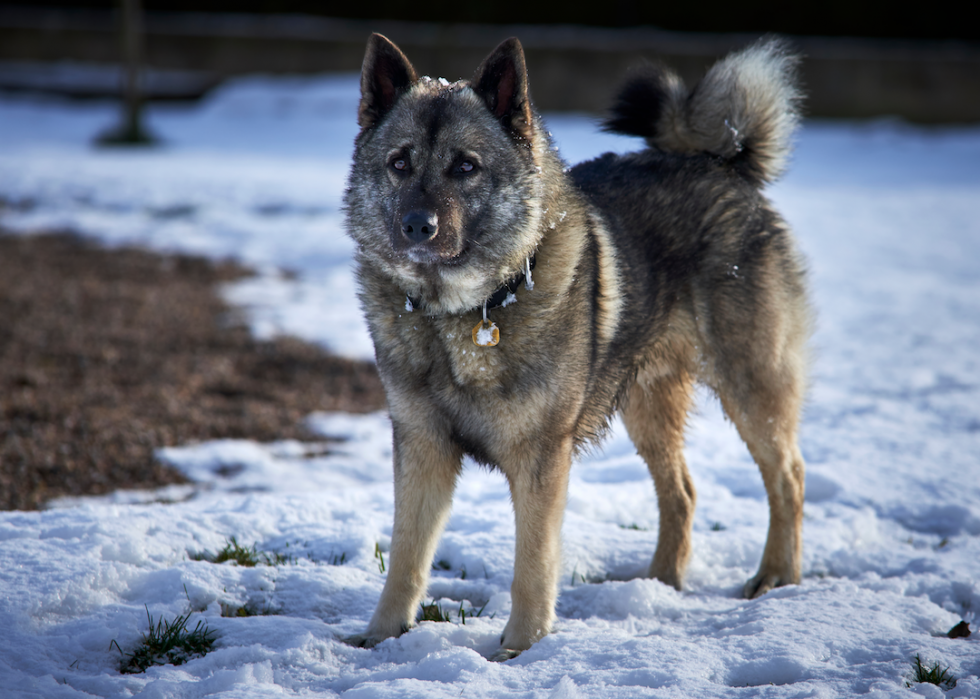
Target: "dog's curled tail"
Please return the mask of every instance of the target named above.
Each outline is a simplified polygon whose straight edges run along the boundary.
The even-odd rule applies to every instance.
[[[651,146],[666,151],[685,153],[710,153],[726,159],[745,177],[758,184],[773,181],[783,172],[790,149],[792,135],[799,121],[799,107],[802,95],[797,83],[796,69],[799,60],[781,40],[769,37],[716,63],[692,90],[688,90],[679,76],[661,65],[646,65],[637,70],[625,83],[603,128],[608,131],[644,137]]]

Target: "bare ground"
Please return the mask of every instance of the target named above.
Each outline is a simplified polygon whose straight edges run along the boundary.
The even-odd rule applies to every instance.
[[[181,255],[161,255],[138,249],[106,249],[68,233],[20,236],[0,234],[0,509],[35,509],[57,496],[101,494],[122,488],[152,488],[183,481],[181,474],[154,458],[154,449],[208,439],[228,438],[316,440],[303,426],[303,417],[315,410],[371,411],[384,407],[383,392],[373,364],[334,357],[313,345],[291,338],[259,343],[217,292],[218,285],[249,274],[240,266]]]

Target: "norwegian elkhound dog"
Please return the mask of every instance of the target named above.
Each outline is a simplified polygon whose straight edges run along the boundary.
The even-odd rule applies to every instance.
[[[617,410],[654,479],[661,529],[648,575],[680,589],[690,553],[695,492],[683,455],[685,422],[696,380],[712,388],[762,471],[770,508],[770,527],[759,571],[744,587],[748,598],[800,580],[804,465],[796,438],[806,379],[806,347],[810,323],[803,268],[788,227],[759,190],[783,169],[797,117],[796,60],[778,40],[762,41],[717,63],[691,91],[664,67],[648,66],[626,82],[604,127],[646,139],[646,149],[626,155],[608,154],[566,170],[529,100],[524,53],[516,38],[505,41],[485,59],[471,80],[452,83],[418,76],[404,53],[377,33],[369,41],[363,65],[356,145],[345,201],[348,231],[356,242],[357,277],[393,424],[395,511],[388,578],[367,632],[346,642],[369,647],[409,630],[426,589],[431,562],[448,514],[464,454],[503,472],[509,483],[516,519],[516,553],[510,617],[494,660],[511,658],[550,632],[555,615],[561,527],[571,460],[578,449],[601,437]]]

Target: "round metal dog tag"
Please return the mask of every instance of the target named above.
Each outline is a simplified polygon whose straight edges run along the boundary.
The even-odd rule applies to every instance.
[[[499,342],[499,330],[495,324],[488,320],[484,320],[477,323],[472,332],[473,343],[479,346],[489,347],[496,346]]]

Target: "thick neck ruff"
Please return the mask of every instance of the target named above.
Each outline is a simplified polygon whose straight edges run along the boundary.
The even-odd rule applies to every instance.
[[[534,269],[536,264],[536,256],[532,255],[527,262],[525,268],[509,280],[500,286],[482,303],[474,307],[474,309],[482,308],[487,311],[508,305],[516,300],[516,291],[527,281],[530,271]],[[424,304],[420,298],[406,295],[406,310],[424,309]],[[533,282],[526,284],[529,291],[533,286]]]

